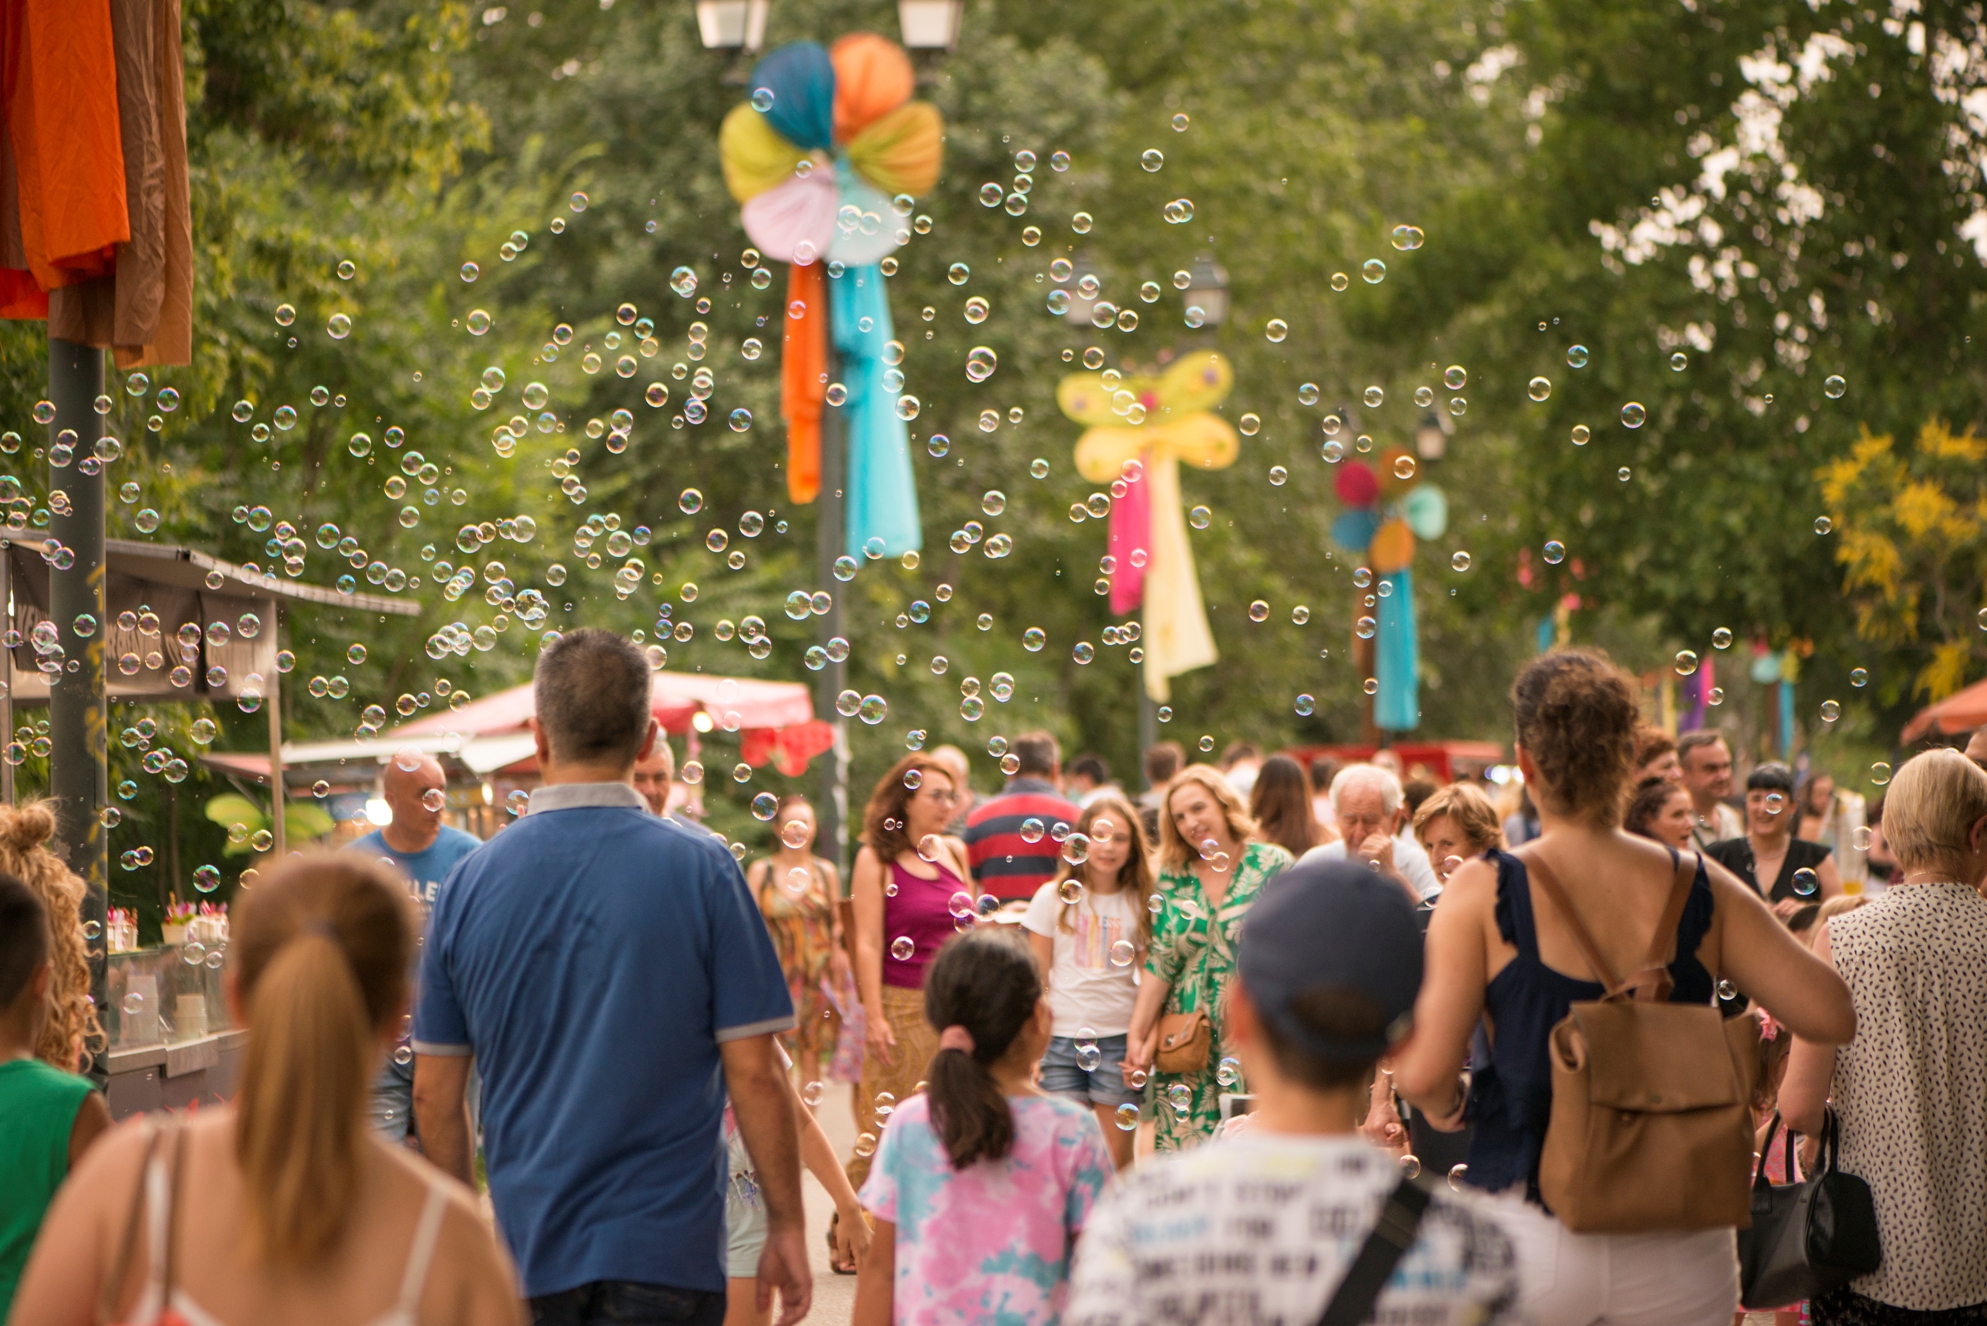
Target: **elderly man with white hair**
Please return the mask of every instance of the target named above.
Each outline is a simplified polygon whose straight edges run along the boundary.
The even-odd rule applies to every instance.
[[[1442,889],[1425,851],[1408,830],[1402,783],[1395,773],[1373,764],[1352,764],[1341,770],[1332,782],[1329,794],[1342,839],[1311,849],[1299,863],[1350,859],[1371,864],[1380,874],[1397,882],[1418,904],[1431,900]]]

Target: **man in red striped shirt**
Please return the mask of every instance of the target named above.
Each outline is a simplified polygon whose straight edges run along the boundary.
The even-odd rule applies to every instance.
[[[1038,731],[1019,736],[1010,748],[1019,762],[1003,793],[984,802],[969,814],[965,837],[971,871],[981,891],[1005,902],[1030,900],[1041,885],[1055,876],[1062,840],[1078,821],[1079,809],[1062,794],[1058,743],[1050,733]]]

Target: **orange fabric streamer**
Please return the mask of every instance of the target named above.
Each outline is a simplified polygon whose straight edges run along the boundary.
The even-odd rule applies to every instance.
[[[914,72],[908,57],[900,45],[874,33],[854,33],[837,40],[829,52],[836,82],[833,109],[833,133],[836,143],[846,144],[878,118],[908,101],[915,90]]]
[[[789,265],[788,312],[784,323],[781,374],[781,411],[788,433],[787,481],[790,499],[803,505],[817,498],[821,482],[821,419],[825,390],[828,321],[827,294],[823,263]],[[797,304],[803,312],[794,318],[792,310]]]
[[[117,90],[117,72],[109,0],[5,0],[0,3],[0,109],[6,116],[19,215],[19,240],[25,267],[41,290],[52,289],[105,274],[115,266],[115,246],[130,239]],[[8,307],[20,307],[19,292],[9,289]]]

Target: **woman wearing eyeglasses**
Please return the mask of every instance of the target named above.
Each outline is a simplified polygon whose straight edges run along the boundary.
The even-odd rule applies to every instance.
[[[972,916],[975,900],[962,842],[944,834],[954,817],[958,794],[951,770],[928,754],[911,754],[898,761],[875,786],[864,813],[863,839],[851,873],[855,975],[866,1019],[866,1056],[856,1101],[857,1141],[847,1171],[851,1184],[860,1190],[889,1110],[916,1091],[937,1049],[937,1031],[925,1020],[923,987],[926,969],[958,927],[954,911]]]

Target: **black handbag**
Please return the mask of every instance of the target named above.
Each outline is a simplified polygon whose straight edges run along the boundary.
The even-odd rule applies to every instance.
[[[1817,1172],[1804,1182],[1792,1182],[1794,1161],[1791,1129],[1783,1184],[1773,1185],[1766,1174],[1766,1157],[1782,1121],[1776,1111],[1762,1147],[1751,1196],[1751,1227],[1738,1231],[1742,1305],[1749,1310],[1766,1310],[1816,1298],[1880,1267],[1882,1257],[1871,1189],[1860,1177],[1836,1170],[1840,1123],[1832,1109],[1827,1109]]]

